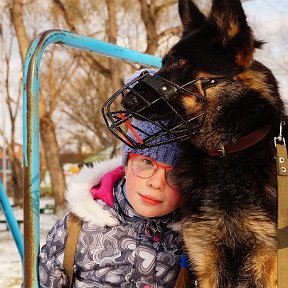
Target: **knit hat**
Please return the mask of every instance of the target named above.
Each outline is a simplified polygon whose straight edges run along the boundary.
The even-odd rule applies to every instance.
[[[130,82],[132,81],[139,76],[144,72],[147,72],[152,75],[156,73],[158,71],[154,69],[149,69],[146,68],[138,70],[131,75],[126,78],[124,82],[125,82],[125,86],[126,85]],[[130,86],[128,87],[133,87],[135,84]]]
[[[122,145],[122,162],[123,168],[127,164],[129,153],[139,154],[150,157],[159,162],[162,162],[172,166],[174,166],[180,157],[182,153],[178,142],[170,142],[172,143],[162,144],[157,146],[145,148],[132,148],[124,143]],[[154,124],[150,122],[137,119],[133,119],[133,126],[140,127],[143,132],[137,131],[138,136],[142,139],[146,138],[148,134],[149,136],[159,131],[161,129]],[[163,136],[157,138],[157,142],[162,141],[168,140],[170,139],[163,135]],[[135,136],[130,129],[127,133],[128,136],[136,140]],[[154,142],[152,140],[151,144]]]
[[[157,146],[146,148],[132,148],[124,143],[122,145],[122,165],[124,166],[127,164],[129,153],[139,154],[150,157],[159,162],[162,162],[174,166],[180,157],[181,155],[181,150],[177,142],[173,142],[164,144]],[[133,119],[133,126],[139,127],[144,132],[148,134],[142,133],[141,131],[137,131],[138,136],[142,139],[146,138],[147,135],[151,135],[159,131],[161,129],[151,122],[137,119]],[[137,71],[128,77],[125,81],[126,85],[144,72],[146,71],[153,75],[158,71],[151,69],[145,69],[145,68]],[[157,142],[161,141],[170,140],[166,136],[162,136],[157,138]],[[137,139],[130,129],[127,133],[130,138]],[[165,125],[164,121],[160,122]],[[154,143],[153,140],[150,144]]]

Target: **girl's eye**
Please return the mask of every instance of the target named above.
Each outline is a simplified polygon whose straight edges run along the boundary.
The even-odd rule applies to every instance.
[[[175,176],[176,172],[175,174],[175,169],[171,168],[171,169],[167,171],[167,176],[168,176],[170,180],[175,180]]]
[[[143,158],[143,161],[145,165],[149,166],[153,166],[154,164],[152,161],[146,158]]]
[[[179,59],[178,61],[178,65],[181,66],[185,65],[187,62],[187,60],[185,59]]]

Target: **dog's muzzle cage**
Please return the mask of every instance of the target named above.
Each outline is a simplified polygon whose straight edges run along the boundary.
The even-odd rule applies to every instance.
[[[193,135],[198,132],[198,128],[202,125],[205,115],[207,102],[206,97],[192,91],[185,87],[194,83],[203,80],[203,78],[198,78],[184,85],[180,86],[172,82],[157,75],[153,75],[146,71],[137,77],[117,91],[102,105],[102,113],[105,123],[110,131],[119,139],[132,148],[142,148],[151,147],[176,141],[183,141],[188,139]],[[180,98],[182,94],[196,97],[196,101],[200,101],[202,105],[202,110],[198,115],[194,116],[187,120],[180,115],[181,112],[176,110],[172,105],[169,100],[178,95]],[[160,129],[155,134],[150,134],[133,124],[133,118],[151,122]],[[130,97],[132,102],[132,109],[126,108],[121,105],[122,101],[126,97]],[[151,111],[155,111],[161,120],[154,120],[155,116],[151,117]],[[127,135],[127,128],[133,131],[134,137]],[[142,140],[137,137],[138,132],[145,136]]]

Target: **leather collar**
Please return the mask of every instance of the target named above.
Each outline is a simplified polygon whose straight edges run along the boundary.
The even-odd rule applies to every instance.
[[[237,142],[228,144],[229,145],[222,146],[221,148],[208,151],[209,156],[226,156],[227,154],[231,154],[245,149],[250,147],[256,144],[266,137],[268,133],[269,133],[271,129],[271,126],[272,125],[268,124],[256,130],[251,133],[239,138]]]

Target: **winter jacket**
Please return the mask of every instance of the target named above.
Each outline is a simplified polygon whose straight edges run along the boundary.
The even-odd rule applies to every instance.
[[[69,184],[66,194],[66,198],[69,210],[84,221],[79,235],[75,257],[73,287],[103,287],[108,288],[112,287],[139,288],[157,287],[168,288],[173,287],[179,272],[179,260],[181,253],[181,240],[176,228],[179,215],[176,211],[166,216],[155,218],[147,218],[139,216],[128,203],[122,190],[126,179],[118,174],[123,173],[123,169],[119,168],[120,159],[116,158],[105,162],[95,164],[91,167],[84,167]],[[68,277],[63,268],[64,249],[67,236],[67,214],[53,226],[47,237],[46,244],[42,247],[39,259],[39,269],[40,287],[68,287]]]

